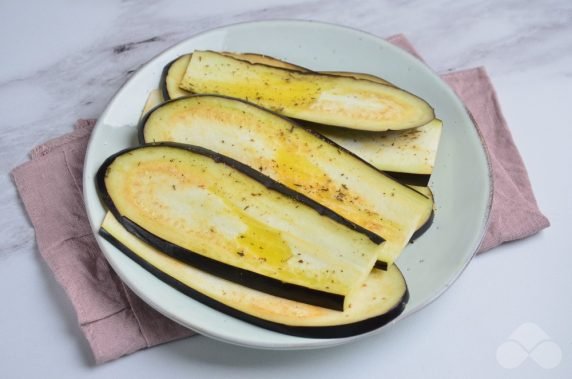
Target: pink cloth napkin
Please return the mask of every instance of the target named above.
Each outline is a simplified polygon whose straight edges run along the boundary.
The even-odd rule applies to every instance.
[[[137,297],[118,279],[99,250],[89,225],[82,197],[82,168],[87,145],[95,120],[79,120],[75,131],[36,147],[30,154],[31,160],[13,170],[12,175],[26,210],[35,229],[38,246],[41,255],[70,299],[77,313],[78,321],[93,352],[96,363],[103,363],[151,346],[193,335],[192,331],[180,326],[156,312]],[[462,99],[474,117],[485,140],[493,168],[494,192],[489,228],[479,251],[485,251],[504,242],[529,236],[548,226],[549,222],[538,209],[525,168],[501,112],[492,84],[483,67],[449,74],[443,76]],[[396,36],[388,40],[417,56],[413,48],[403,36]]]

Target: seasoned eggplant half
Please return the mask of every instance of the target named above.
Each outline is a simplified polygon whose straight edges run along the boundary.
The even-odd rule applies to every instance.
[[[395,319],[404,309],[409,297],[405,280],[396,266],[390,267],[388,271],[372,270],[362,286],[348,297],[349,306],[342,312],[332,310],[286,299],[255,290],[218,277],[181,262],[143,242],[127,231],[109,212],[105,217],[99,233],[113,245],[156,277],[190,297],[225,314],[258,326],[285,334],[311,338],[338,338],[347,337],[371,331],[380,327]]]
[[[432,172],[441,135],[442,123],[439,119],[434,119],[425,125],[415,128],[401,131],[373,132],[358,131],[305,122],[303,125],[319,132],[357,155],[379,169],[388,173],[406,184],[421,185],[426,185]]]
[[[235,99],[211,95],[196,95],[190,97],[175,99],[158,106],[141,121],[139,132],[142,143],[169,141],[201,146],[237,160],[253,168],[292,189],[299,192],[386,240],[379,248],[378,260],[384,263],[380,267],[392,264],[418,227],[424,223],[433,208],[430,199],[390,178],[375,168],[325,137],[301,127],[289,120],[257,106]]]
[[[209,51],[194,51],[184,76],[180,84],[181,88],[196,93],[217,94],[235,97],[247,100],[286,116],[324,124],[371,131],[398,130],[412,128],[426,124],[434,118],[433,109],[422,99],[401,89],[365,80],[308,72],[302,72],[260,64],[253,64],[221,54]]]
[[[374,265],[379,245],[383,239],[333,212],[312,200],[282,185],[237,161],[203,148],[179,144],[165,144],[144,146],[126,150],[111,157],[103,164],[97,174],[98,188],[105,205],[126,228],[153,246],[163,251],[211,273],[263,291],[292,299],[335,309],[343,309],[344,298],[362,284]]]

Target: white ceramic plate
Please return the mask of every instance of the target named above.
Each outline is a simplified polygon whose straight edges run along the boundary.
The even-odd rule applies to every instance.
[[[162,69],[166,64],[178,56],[196,49],[205,49],[261,53],[283,59],[316,70],[334,70],[364,72],[380,76],[424,98],[435,108],[437,117],[444,121],[444,130],[431,185],[434,192],[437,206],[434,223],[426,234],[407,248],[397,262],[406,277],[411,297],[403,314],[391,324],[422,308],[443,293],[460,274],[475,252],[484,234],[491,202],[491,183],[489,165],[478,133],[463,105],[448,86],[425,65],[410,55],[379,38],[359,31],[338,26],[313,22],[289,21],[266,21],[233,25],[212,30],[193,37],[165,51],[146,64],[120,89],[99,119],[90,141],[86,156],[84,176],[84,193],[88,216],[100,247],[113,268],[132,290],[158,311],[181,324],[213,338],[245,346],[274,349],[295,349],[325,347],[352,341],[363,336],[335,339],[309,339],[284,335],[266,330],[229,317],[191,299],[161,282],[96,234],[105,211],[97,196],[94,183],[94,175],[105,158],[121,149],[136,144],[136,125],[149,91],[157,87]]]

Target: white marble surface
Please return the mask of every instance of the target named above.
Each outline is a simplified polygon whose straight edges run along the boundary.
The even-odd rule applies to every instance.
[[[324,1],[251,0],[247,1],[92,1],[57,0],[53,1],[0,1],[0,250],[0,296],[3,304],[0,314],[0,378],[155,377],[220,377],[253,378],[327,377],[375,378],[390,377],[461,377],[572,378],[572,281],[570,273],[572,250],[568,239],[572,206],[570,169],[572,132],[570,105],[572,97],[572,2],[568,0],[540,1],[444,1]],[[233,22],[277,18],[312,19],[348,25],[382,36],[405,32],[431,66],[441,72],[485,65],[497,89],[503,110],[525,161],[541,208],[553,223],[549,229],[525,241],[508,244],[475,259],[454,286],[434,304],[383,333],[360,342],[326,350],[295,352],[259,351],[230,346],[200,336],[144,351],[99,367],[93,366],[88,348],[78,330],[72,308],[38,255],[33,232],[8,174],[11,169],[27,159],[27,152],[37,144],[71,130],[74,119],[97,116],[117,89],[138,66],[167,47],[202,30]],[[562,350],[562,361],[553,369],[543,369],[530,358],[514,370],[503,368],[496,359],[497,349],[516,328],[526,322],[536,323]]]

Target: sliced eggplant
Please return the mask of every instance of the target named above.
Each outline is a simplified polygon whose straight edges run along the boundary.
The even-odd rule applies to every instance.
[[[411,187],[415,187],[428,186],[431,176],[430,174],[417,174],[398,172],[394,172],[384,171],[385,173],[401,183],[402,183]]]
[[[341,128],[333,128],[329,126],[312,123],[304,123],[303,125],[319,132],[357,155],[379,169],[388,173],[406,184],[421,185],[426,186],[434,165],[442,128],[442,121],[435,119],[425,125],[415,128],[401,131],[373,132],[358,131]]]
[[[427,219],[415,232],[410,239],[409,243],[413,243],[419,238],[427,232],[432,225],[434,220],[434,211],[433,211],[429,213],[429,217]],[[376,262],[376,267],[378,267],[377,263]]]
[[[203,270],[259,290],[295,300],[340,310],[343,306],[345,297],[362,284],[375,263],[379,244],[383,241],[380,237],[345,219],[312,200],[282,185],[237,161],[203,148],[179,144],[160,144],[143,146],[125,150],[107,159],[97,174],[98,190],[106,206],[127,229],[153,246]]]
[[[185,264],[150,246],[127,231],[109,212],[105,218],[100,230],[102,236],[121,251],[156,277],[188,296],[223,313],[255,325],[285,334],[311,338],[338,338],[347,337],[371,331],[386,324],[401,314],[405,307],[409,297],[405,280],[396,266],[392,266],[388,271],[372,270],[362,286],[348,297],[348,307],[342,312],[314,306],[274,296],[231,282]]]
[[[175,99],[158,106],[141,121],[139,129],[141,143],[169,141],[201,146],[242,162],[290,188],[299,192],[386,240],[379,248],[378,260],[384,263],[380,266],[392,264],[415,231],[427,218],[432,208],[431,200],[385,175],[377,169],[328,139],[272,112],[240,100],[212,95],[196,95],[190,97]]]
[[[401,89],[365,80],[308,72],[302,72],[260,64],[254,64],[210,51],[194,51],[184,76],[180,84],[181,88],[196,93],[219,94],[247,100],[286,116],[324,124],[357,129],[376,131],[408,129],[426,124],[434,118],[433,109],[422,99]]]
[[[187,54],[181,56],[174,60],[164,67],[161,77],[160,86],[163,99],[166,100],[190,95],[191,93],[184,90],[179,87],[181,81],[191,58],[191,54]]]

